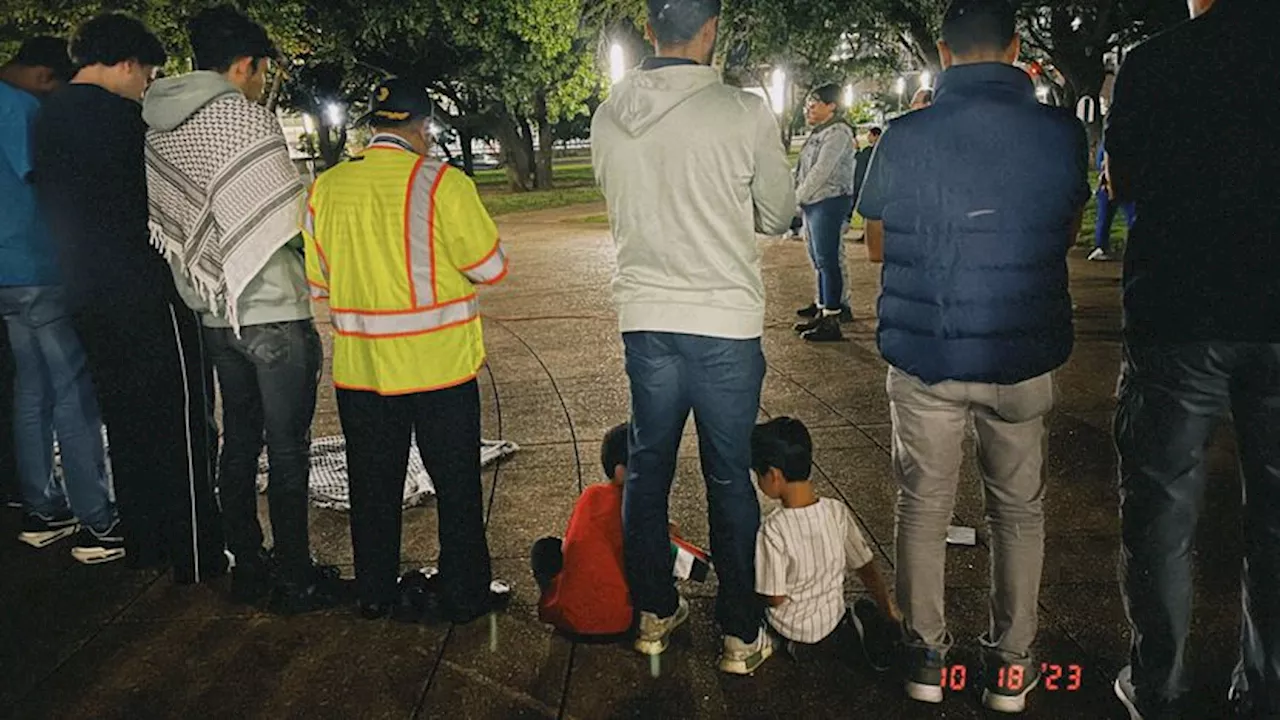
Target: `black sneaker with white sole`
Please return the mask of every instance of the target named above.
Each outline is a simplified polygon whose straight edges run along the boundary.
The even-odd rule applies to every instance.
[[[848,619],[858,636],[863,655],[870,666],[877,672],[885,672],[891,669],[901,636],[900,626],[882,612],[877,604],[868,598],[859,598],[848,612]]]
[[[908,647],[903,649],[904,667],[904,689],[910,698],[919,702],[935,704],[942,703],[944,698],[943,679],[946,657],[945,653],[928,648]]]
[[[1014,714],[1023,713],[1026,709],[1028,695],[1038,687],[1041,678],[1038,665],[1032,662],[1002,663],[995,658],[985,664],[985,685],[982,697],[983,705],[988,709],[999,713]]]
[[[22,542],[36,548],[43,548],[75,534],[79,528],[79,521],[70,511],[66,510],[50,515],[39,513],[28,513],[24,515],[18,539]]]
[[[102,531],[97,531],[87,527],[82,528],[76,538],[74,546],[71,551],[72,556],[78,561],[88,565],[105,563],[123,559],[126,555],[125,544],[123,535],[120,531],[120,523],[117,519],[109,528]]]

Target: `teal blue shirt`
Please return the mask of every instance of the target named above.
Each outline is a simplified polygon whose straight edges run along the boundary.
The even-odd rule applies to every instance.
[[[57,284],[59,280],[54,247],[37,207],[34,189],[30,181],[32,172],[31,131],[40,106],[38,101],[33,95],[0,81],[0,286],[21,286]]]

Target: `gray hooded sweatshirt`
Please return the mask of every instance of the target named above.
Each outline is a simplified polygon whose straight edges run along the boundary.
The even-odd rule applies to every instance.
[[[592,157],[596,177],[606,197],[618,258],[612,287],[622,332],[664,332],[731,339],[760,338],[764,319],[764,291],[756,233],[779,235],[789,227],[796,206],[792,179],[775,117],[760,97],[723,84],[717,70],[706,66],[656,61],[630,73],[615,86],[592,120]]]
[[[238,301],[240,326],[249,326],[309,319],[313,317],[306,277],[302,239],[300,235],[275,253],[255,278],[248,285]],[[144,121],[154,131],[166,132],[176,129],[214,100],[229,95],[240,95],[240,91],[219,74],[211,71],[198,71],[156,81],[146,93],[142,113]],[[222,328],[231,327],[222,308],[210,308],[195,290],[181,267],[172,267],[175,285],[186,304],[201,315],[205,327]],[[172,258],[170,264],[180,262],[180,258]]]

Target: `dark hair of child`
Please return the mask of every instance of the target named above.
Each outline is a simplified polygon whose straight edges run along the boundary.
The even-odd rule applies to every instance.
[[[612,479],[616,466],[621,465],[626,466],[628,462],[630,423],[622,423],[609,430],[606,434],[601,445],[601,460],[605,476]]]
[[[763,475],[771,468],[777,468],[788,482],[801,482],[810,480],[812,461],[812,442],[809,432],[801,421],[789,417],[779,417],[755,426],[751,438],[751,451],[753,468],[758,475]]]

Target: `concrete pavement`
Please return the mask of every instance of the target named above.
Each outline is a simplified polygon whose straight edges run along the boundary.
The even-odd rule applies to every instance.
[[[561,533],[580,488],[599,479],[598,444],[606,429],[628,416],[626,381],[609,289],[614,254],[606,226],[573,221],[603,212],[599,206],[508,218],[501,223],[513,265],[509,280],[481,296],[490,364],[482,374],[485,434],[521,443],[523,451],[485,473],[489,535],[496,573],[515,584],[514,607],[490,626],[430,627],[361,621],[349,609],[284,620],[229,603],[225,578],[202,587],[176,587],[168,578],[119,566],[83,567],[72,561],[65,543],[39,552],[16,542],[17,512],[0,514],[0,716],[66,718],[232,717],[243,718],[778,717],[979,718],[976,637],[986,629],[987,545],[974,463],[966,462],[956,522],[979,527],[979,546],[948,548],[948,615],[958,644],[951,678],[967,686],[936,707],[912,704],[892,679],[837,665],[797,666],[778,656],[749,679],[722,676],[713,668],[719,642],[713,623],[714,582],[686,587],[694,614],[662,659],[660,678],[651,678],[649,663],[625,647],[575,644],[553,635],[536,620],[537,589],[528,570],[528,549],[538,537]],[[1046,565],[1043,583],[1039,658],[1063,671],[1057,689],[1036,691],[1027,718],[1124,718],[1109,685],[1127,654],[1127,631],[1115,581],[1118,540],[1114,460],[1109,427],[1119,355],[1119,264],[1094,264],[1072,254],[1073,291],[1077,304],[1077,351],[1060,373],[1061,401],[1051,421]],[[802,243],[773,240],[763,246],[769,301],[765,348],[770,367],[761,404],[762,416],[794,415],[814,429],[819,491],[850,503],[886,571],[892,574],[894,484],[891,477],[885,367],[875,348],[873,310],[878,274],[857,244],[848,247],[855,321],[846,343],[810,347],[792,334],[793,310],[810,301],[813,281]],[[1231,438],[1224,432],[1210,454],[1212,483],[1197,553],[1198,591],[1190,670],[1206,717],[1223,715],[1238,623],[1239,492]],[[708,528],[692,422],[681,453],[671,515],[690,539],[706,545]],[[313,548],[322,561],[352,567],[346,515],[312,510]],[[408,568],[430,562],[436,553],[434,508],[407,512],[403,554]],[[340,432],[327,370],[314,429],[318,436]],[[1079,689],[1068,688],[1073,668],[1079,668]],[[850,596],[862,590],[851,577]]]

